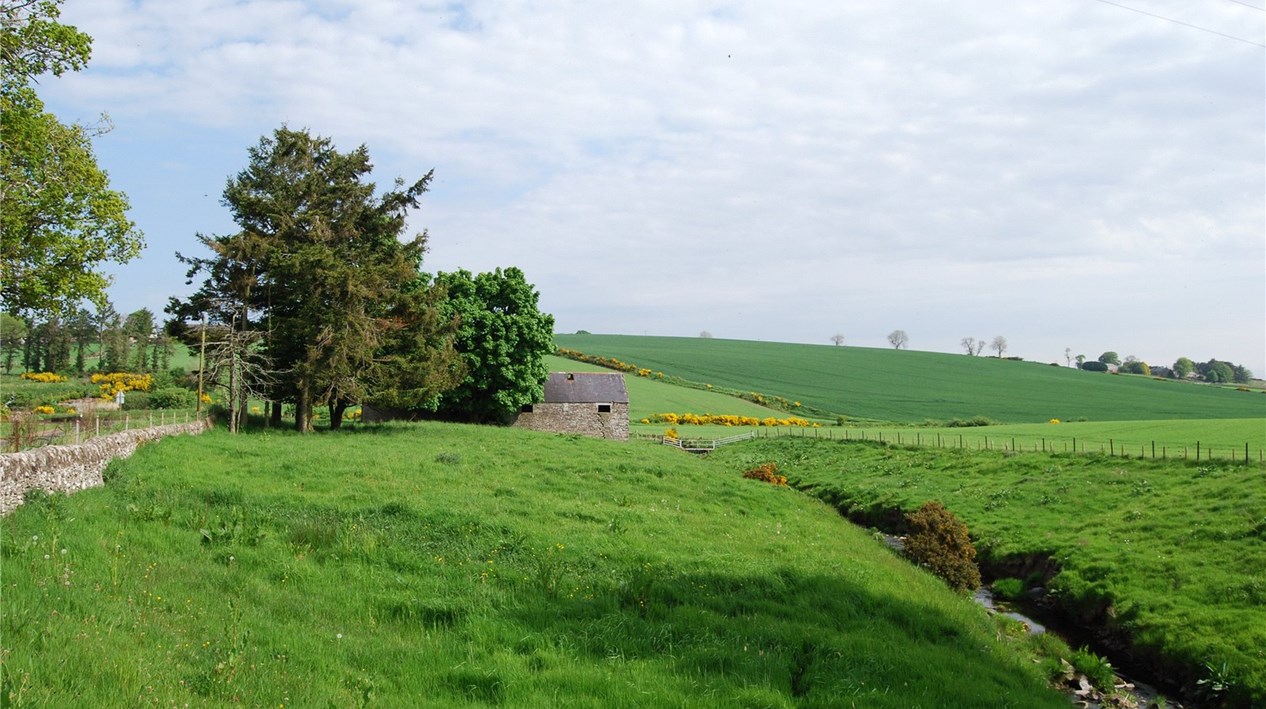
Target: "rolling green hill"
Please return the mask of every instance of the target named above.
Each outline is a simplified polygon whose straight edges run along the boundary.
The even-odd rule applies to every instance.
[[[926,352],[714,339],[603,335],[555,335],[557,345],[589,354],[611,357],[693,381],[800,401],[811,407],[851,417],[899,422],[915,422],[984,416],[1007,423],[1038,423],[1051,419],[1104,421],[1240,418],[1266,418],[1266,394],[1135,376],[1116,376],[1036,363]]]
[[[657,446],[619,443],[513,429],[429,423],[374,426],[307,436],[277,430],[233,437],[222,431],[165,440],[109,467],[106,486],[69,496],[36,496],[0,522],[0,561],[4,570],[4,612],[0,619],[0,687],[6,706],[407,706],[758,707],[861,706],[876,708],[1067,707],[1069,701],[1043,682],[1059,662],[1033,663],[1033,644],[1050,645],[957,595],[815,499],[742,476],[742,469]]]

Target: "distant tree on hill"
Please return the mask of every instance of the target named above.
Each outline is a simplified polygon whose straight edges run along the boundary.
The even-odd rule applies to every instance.
[[[1098,357],[1098,361],[1105,364],[1121,365],[1121,361],[1117,353],[1113,351],[1106,351]]]
[[[706,330],[700,332],[699,337],[703,339],[713,339],[713,334]]]
[[[900,349],[907,346],[909,339],[907,333],[903,330],[898,329],[890,333],[887,338],[889,343],[893,345],[895,349]]]
[[[830,340],[835,346],[839,346],[843,344],[845,340],[844,335],[837,333],[830,338]]]
[[[1190,358],[1184,357],[1179,357],[1174,363],[1172,367],[1175,376],[1180,379],[1185,378],[1195,372],[1195,364]]]
[[[1128,374],[1132,374],[1151,375],[1150,367],[1144,362],[1129,354],[1121,365],[1119,371]]]
[[[1233,380],[1237,383],[1248,383],[1253,379],[1252,371],[1241,365],[1233,365]]]
[[[1072,356],[1070,347],[1066,347],[1064,353],[1066,361],[1066,366],[1071,367],[1072,365]]]
[[[1233,366],[1229,363],[1212,359],[1207,362],[1196,365],[1196,369],[1201,375],[1205,381],[1216,383],[1225,383],[1234,381],[1235,375]]]
[[[1076,363],[1078,368],[1082,368],[1087,358],[1085,354],[1078,354],[1075,358]]]
[[[994,337],[990,344],[991,349],[997,352],[997,357],[1001,358],[1007,349],[1007,339],[1001,335]]]

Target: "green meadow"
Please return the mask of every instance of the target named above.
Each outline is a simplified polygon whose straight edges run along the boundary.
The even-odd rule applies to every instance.
[[[711,455],[737,468],[758,461],[775,461],[794,486],[828,501],[859,522],[893,528],[901,510],[911,511],[927,500],[940,500],[966,522],[987,564],[1003,575],[1017,574],[1027,586],[1045,586],[1066,615],[1081,624],[1106,630],[1120,643],[1128,644],[1137,660],[1215,706],[1266,706],[1266,480],[1262,465],[1122,459],[1100,456],[904,448],[891,445],[806,438],[774,438],[728,447]]]
[[[948,448],[991,449],[1059,453],[1100,453],[1119,457],[1194,460],[1199,453],[1200,460],[1245,461],[1247,446],[1248,461],[1260,464],[1266,456],[1266,419],[1194,419],[1186,420],[1086,422],[996,425],[972,427],[892,427],[874,426],[839,428],[817,433],[834,439],[865,440]]]
[[[256,706],[670,706],[1061,707],[1067,700],[1047,687],[1026,639],[892,553],[826,505],[792,490],[741,478],[742,469],[650,445],[607,442],[506,429],[422,423],[307,436],[281,432],[172,438],[109,467],[107,486],[69,496],[36,496],[0,523],[3,578],[3,689],[13,706],[251,705]]]
[[[1004,423],[1042,423],[1051,419],[1109,421],[1235,418],[1266,418],[1266,393],[1134,376],[1101,374],[1042,363],[926,352],[714,339],[600,335],[555,335],[557,345],[589,354],[607,356],[697,383],[739,391],[752,391],[802,402],[806,407],[858,419],[904,423],[985,417]]]

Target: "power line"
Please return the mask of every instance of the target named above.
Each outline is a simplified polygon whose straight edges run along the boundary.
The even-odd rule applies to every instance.
[[[1249,40],[1195,25],[1171,18],[1141,10],[1114,2],[1110,0],[1096,0],[1096,1],[1141,14],[1219,36],[1266,49],[1266,44],[1262,44]]]
[[[1259,7],[1246,2],[1242,2],[1242,0],[1227,0],[1231,2],[1256,10],[1260,12],[1266,12],[1266,8]]]

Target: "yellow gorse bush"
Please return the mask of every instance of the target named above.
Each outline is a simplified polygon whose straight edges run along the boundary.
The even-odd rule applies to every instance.
[[[761,418],[729,414],[716,415],[710,414],[677,413],[670,412],[653,414],[647,419],[642,420],[646,423],[664,423],[672,425],[711,425],[734,426],[762,426],[769,427],[788,426],[811,427],[816,425],[805,419],[798,417],[777,418],[773,417]]]
[[[33,409],[34,413],[47,415],[55,413],[55,409],[53,406],[45,405],[37,406]]]
[[[19,376],[23,379],[40,383],[57,383],[67,381],[66,377],[53,372],[42,372],[38,373],[24,372]]]
[[[122,372],[117,372],[106,374],[92,374],[91,383],[99,385],[100,389],[100,398],[111,399],[119,392],[136,391],[150,391],[153,381],[151,374],[137,374]]]

